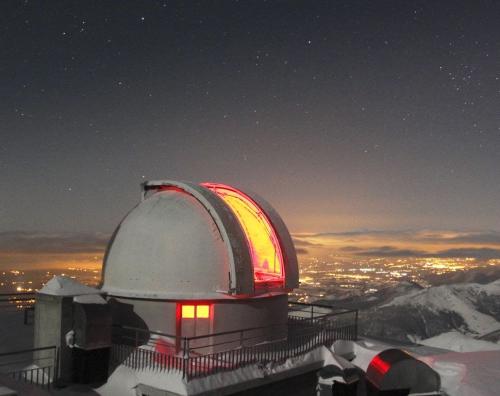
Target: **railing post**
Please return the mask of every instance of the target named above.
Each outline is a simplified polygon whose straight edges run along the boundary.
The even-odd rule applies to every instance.
[[[55,364],[52,381],[56,388],[58,386],[59,368],[60,361],[59,360],[60,356],[59,349],[56,345],[54,348],[54,354]]]
[[[189,341],[187,337],[183,337],[183,357],[182,372],[182,376],[183,378],[187,378],[188,363],[189,363],[188,358],[189,360]]]
[[[354,340],[356,341],[358,338],[358,309],[356,309],[355,312],[355,316],[354,333]]]

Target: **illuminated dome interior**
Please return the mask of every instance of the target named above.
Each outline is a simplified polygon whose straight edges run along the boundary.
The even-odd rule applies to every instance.
[[[207,187],[218,195],[231,209],[239,221],[240,225],[244,231],[252,260],[255,283],[271,283],[282,284],[284,280],[284,271],[283,258],[280,245],[275,231],[269,220],[264,212],[252,199],[242,192],[226,185],[210,183],[203,183],[202,186]]]

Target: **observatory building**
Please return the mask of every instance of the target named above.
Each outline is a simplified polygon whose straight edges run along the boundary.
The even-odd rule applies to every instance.
[[[99,394],[170,395],[228,395],[254,388],[263,389],[276,381],[295,391],[298,376],[308,384],[317,380],[316,371],[323,367],[319,390],[331,394],[354,394],[365,386],[365,372],[347,361],[356,358],[353,341],[357,340],[357,311],[322,305],[288,301],[288,293],[298,286],[298,263],[291,237],[282,219],[268,203],[257,195],[224,184],[169,181],[149,181],[142,184],[142,199],[122,220],[110,239],[104,259],[100,288],[92,288],[62,276],[55,277],[36,293],[34,324],[34,358],[41,362],[53,361],[52,366],[29,370],[31,383],[34,373],[57,387],[75,383],[97,385]],[[400,351],[392,349],[374,357],[366,374],[367,388],[376,392],[397,389],[431,393],[439,389],[439,377],[426,366]],[[28,378],[25,369],[20,378]],[[405,376],[400,372],[412,372]]]
[[[247,328],[266,328],[263,338],[272,339],[277,328],[287,328],[288,312],[287,292],[298,286],[298,268],[296,255],[290,234],[277,212],[261,197],[226,185],[211,183],[198,184],[175,181],[148,181],[142,185],[142,201],[128,213],[118,226],[109,243],[104,261],[101,290],[106,293],[112,310],[114,324],[139,327],[179,337],[192,337]]]

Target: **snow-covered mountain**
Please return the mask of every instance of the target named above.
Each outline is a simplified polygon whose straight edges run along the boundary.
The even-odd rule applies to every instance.
[[[448,272],[444,274],[436,275],[431,274],[426,276],[425,279],[429,284],[436,286],[446,284],[471,283],[476,283],[485,284],[493,282],[498,279],[500,279],[500,267],[496,266],[491,266],[487,267],[482,267],[453,272]]]
[[[335,293],[315,302],[318,303],[349,309],[360,309],[365,310],[369,308],[376,307],[388,302],[398,296],[402,296],[425,289],[422,286],[414,282],[408,281],[402,281],[395,285],[384,288],[377,291],[359,295],[351,295],[348,297],[338,298]]]
[[[419,344],[432,347],[442,348],[457,352],[469,352],[490,351],[495,350],[500,351],[500,344],[490,342],[473,338],[456,331],[450,331],[452,332],[443,333],[434,337],[420,341]]]
[[[496,331],[500,329],[500,279],[487,284],[469,283],[436,286],[423,289],[405,287],[393,292],[390,299],[377,298],[379,304],[368,304],[367,310],[360,303],[360,330],[362,334],[370,336],[391,339],[418,341],[451,331],[456,331],[477,338]]]

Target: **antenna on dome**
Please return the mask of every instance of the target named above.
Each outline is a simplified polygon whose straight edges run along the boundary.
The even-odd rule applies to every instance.
[[[145,200],[146,192],[146,184],[149,182],[147,181],[140,183],[141,193],[141,202]]]
[[[148,191],[154,190],[158,190],[162,188],[162,186],[166,186],[170,184],[169,183],[165,181],[145,181],[141,183],[140,182],[141,190],[141,202],[145,200]]]

